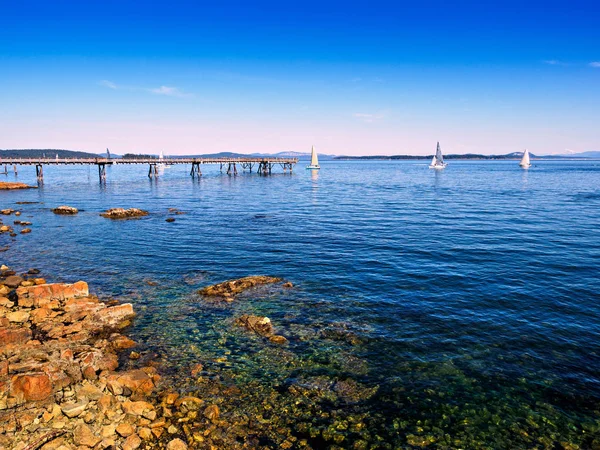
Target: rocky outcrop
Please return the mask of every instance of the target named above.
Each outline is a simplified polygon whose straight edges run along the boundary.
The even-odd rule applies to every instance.
[[[60,215],[74,215],[78,213],[79,212],[77,208],[63,205],[56,208],[52,209],[53,213]]]
[[[23,183],[13,182],[0,182],[0,190],[14,190],[25,189],[36,188],[36,186],[31,186]]]
[[[125,371],[118,371],[119,362],[117,352],[135,345],[133,341],[121,334],[122,328],[130,323],[135,315],[131,304],[109,306],[90,294],[87,282],[68,284],[38,284],[26,274],[20,277],[3,265],[0,278],[0,448],[12,449],[37,448],[54,448],[72,449],[78,446],[105,448],[138,448],[141,444],[141,435],[148,446],[153,446],[172,423],[159,414],[160,408],[154,396],[159,378],[154,368],[148,367]],[[122,422],[131,427],[131,433],[119,433],[117,428]]]
[[[200,295],[220,298],[227,301],[232,301],[235,297],[237,295],[251,288],[262,285],[277,283],[283,281],[281,278],[266,276],[248,276],[235,280],[231,280],[221,283],[203,288],[199,292]]]
[[[103,217],[113,219],[125,219],[136,218],[146,216],[149,214],[148,212],[140,209],[134,208],[127,209],[121,208],[112,208],[100,214]]]

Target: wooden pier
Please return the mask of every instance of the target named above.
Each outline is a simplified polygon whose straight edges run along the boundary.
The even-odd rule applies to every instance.
[[[238,167],[242,170],[252,172],[254,167],[259,175],[270,175],[274,167],[281,166],[284,173],[292,173],[294,165],[298,162],[298,158],[280,158],[258,157],[236,158],[207,158],[145,158],[125,159],[103,158],[0,158],[0,167],[4,166],[4,171],[0,171],[0,173],[8,173],[8,166],[12,166],[15,174],[19,165],[35,166],[38,180],[43,180],[43,166],[48,165],[97,165],[100,181],[106,180],[106,166],[113,165],[149,165],[148,177],[153,178],[159,176],[158,168],[162,166],[181,165],[187,165],[191,166],[190,174],[193,178],[202,176],[201,166],[206,164],[219,165],[221,172],[225,171],[229,175],[238,175]]]

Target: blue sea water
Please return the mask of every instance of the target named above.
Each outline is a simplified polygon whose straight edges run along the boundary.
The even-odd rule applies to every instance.
[[[191,179],[188,166],[167,167],[156,180],[147,179],[145,166],[108,167],[106,184],[99,183],[95,167],[45,167],[45,181],[37,190],[0,192],[0,207],[18,208],[33,225],[29,235],[0,235],[0,261],[20,271],[36,266],[51,280],[86,280],[100,297],[132,302],[139,315],[131,331],[146,360],[159,359],[165,378],[180,389],[214,395],[214,383],[239,389],[238,397],[223,402],[224,414],[272,417],[273,429],[285,425],[297,443],[314,448],[388,448],[421,447],[456,448],[589,448],[600,444],[600,294],[600,161],[535,161],[530,171],[521,170],[514,161],[451,161],[446,171],[430,171],[424,161],[323,162],[321,172],[307,171],[300,164],[292,175],[277,172],[270,176],[244,173],[231,177],[205,165],[201,179]],[[253,274],[276,275],[294,283],[292,290],[276,286],[251,291],[230,304],[208,302],[195,293],[202,286]],[[290,343],[279,347],[236,327],[233,320],[241,314],[266,315]],[[139,220],[110,221],[98,213],[111,207],[139,207],[151,213]],[[55,216],[50,208],[65,204],[81,209],[77,216]],[[285,439],[264,425],[256,433],[277,444]],[[23,166],[17,180],[35,184],[35,169]],[[199,362],[204,365],[202,380],[190,376],[190,368]],[[176,215],[168,208],[176,208],[186,214]],[[17,200],[41,203],[16,205]],[[2,178],[13,182],[12,172]]]

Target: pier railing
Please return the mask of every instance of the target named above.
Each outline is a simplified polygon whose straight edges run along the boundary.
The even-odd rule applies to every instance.
[[[201,165],[206,164],[219,164],[221,172],[225,167],[227,174],[238,174],[237,165],[241,166],[243,171],[247,169],[252,172],[254,166],[258,164],[257,173],[262,174],[270,174],[275,165],[281,165],[285,174],[288,170],[291,174],[294,165],[298,163],[298,158],[260,157],[239,157],[235,158],[227,157],[173,158],[122,158],[116,159],[99,157],[95,158],[0,158],[0,166],[5,165],[3,173],[7,173],[9,164],[13,166],[16,174],[16,165],[35,165],[38,179],[43,179],[43,165],[97,165],[100,179],[106,180],[106,165],[120,165],[147,164],[149,168],[148,177],[159,177],[158,167],[163,166],[187,164],[191,165],[190,176],[202,176]]]

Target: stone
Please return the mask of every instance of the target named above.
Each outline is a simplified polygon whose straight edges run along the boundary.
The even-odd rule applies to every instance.
[[[91,447],[95,447],[99,443],[103,440],[102,439],[94,435],[89,426],[85,424],[79,424],[73,431],[73,440],[76,445]]]
[[[154,406],[150,403],[145,401],[126,401],[121,405],[123,410],[126,414],[132,414],[130,415],[140,416],[144,415],[148,411],[154,410]]]
[[[67,417],[72,418],[76,417],[82,414],[86,409],[88,405],[88,400],[82,400],[74,403],[65,403],[61,405],[61,410]]]
[[[204,411],[204,416],[210,420],[213,420],[218,418],[220,414],[219,409],[217,405],[212,404],[212,405],[207,406],[207,407]]]
[[[167,450],[187,450],[188,448],[187,444],[180,439],[176,438],[172,440],[167,444]]]
[[[288,341],[284,336],[278,335],[274,335],[269,337],[269,341],[276,344],[284,344],[288,342]]]
[[[128,303],[103,309],[96,312],[92,318],[92,322],[97,325],[101,325],[108,328],[122,328],[124,323],[135,317],[132,304]]]
[[[25,228],[20,231],[21,234],[26,234],[31,233],[32,230],[29,228]]]
[[[200,363],[196,363],[191,370],[191,375],[194,377],[199,376],[197,375],[203,371],[203,365]]]
[[[25,401],[41,401],[47,399],[52,393],[52,385],[49,378],[46,374],[38,373],[38,374],[16,375],[11,380],[11,394],[12,396]]]
[[[235,323],[243,327],[260,335],[265,336],[270,336],[273,332],[273,327],[269,318],[265,317],[258,316],[252,315],[244,315],[237,319],[236,319]]]
[[[134,426],[128,423],[121,423],[116,427],[116,431],[119,435],[123,437],[127,437],[135,433],[135,429]]]
[[[64,215],[73,215],[78,213],[78,209],[73,207],[67,206],[60,206],[52,210],[55,214]]]
[[[152,378],[147,373],[139,369],[138,369],[125,372],[112,374],[107,377],[107,382],[109,387],[113,384],[118,385],[122,392],[123,387],[127,387],[133,394],[148,395],[154,390],[154,383]],[[114,395],[120,395],[119,393]]]
[[[31,315],[27,312],[22,310],[18,310],[7,314],[6,317],[10,322],[17,323],[24,323],[28,321]]]
[[[144,427],[140,427],[139,429],[138,427],[137,433],[140,438],[144,440],[150,440],[152,437],[152,432],[150,428]]]
[[[211,297],[221,297],[226,299],[229,297],[234,297],[246,290],[256,286],[277,283],[283,280],[280,278],[265,276],[249,276],[238,279],[226,281],[221,283],[203,288],[199,292],[200,295]]]
[[[170,217],[165,220],[165,221],[169,223],[175,222],[175,218]]]
[[[287,288],[293,288],[294,286],[292,282],[287,282],[283,284],[282,287]]]
[[[139,359],[141,357],[140,353],[139,353],[135,351],[131,351],[129,357],[130,359],[135,360]]]
[[[6,278],[2,283],[10,288],[17,288],[24,280],[22,277],[15,275]]]
[[[5,346],[13,344],[17,344],[21,345],[26,343],[27,341],[31,340],[32,334],[31,330],[27,328],[12,329],[0,328],[0,346]]]
[[[35,186],[30,186],[24,183],[12,182],[0,182],[0,190],[12,190],[23,189],[27,189],[38,188]],[[6,213],[2,212],[7,210],[4,210],[0,213],[4,214]]]
[[[142,442],[140,438],[137,434],[132,434],[132,435],[128,437],[122,445],[122,449],[125,450],[133,450],[138,449]]]
[[[178,399],[175,403],[175,407],[179,408],[184,410],[184,412],[191,411],[195,411],[200,409],[204,402],[202,399],[196,397],[190,396],[186,396]]]
[[[100,216],[107,218],[114,219],[125,219],[136,218],[146,216],[150,213],[146,211],[135,208],[126,209],[122,208],[112,208],[100,214]]]

